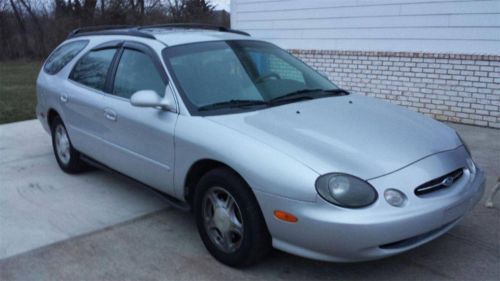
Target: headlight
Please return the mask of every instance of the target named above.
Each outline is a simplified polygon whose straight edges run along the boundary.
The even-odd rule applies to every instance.
[[[457,131],[456,133],[457,137],[459,138],[461,142],[464,146],[466,150],[470,156],[472,155],[470,150],[467,144],[458,133]]]
[[[316,182],[316,187],[317,191],[322,198],[329,202],[342,207],[357,208],[368,206],[375,202],[378,196],[374,188],[367,182],[356,177],[345,174],[334,173],[325,175],[318,178]]]

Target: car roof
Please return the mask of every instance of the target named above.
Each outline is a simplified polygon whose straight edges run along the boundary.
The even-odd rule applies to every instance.
[[[244,35],[235,33],[218,31],[209,30],[187,29],[174,29],[168,30],[159,29],[155,30],[143,30],[149,32],[158,40],[169,46],[200,42],[223,40],[228,40],[249,39],[249,36]]]
[[[202,24],[193,24],[171,24],[147,26],[94,26],[76,29],[69,34],[68,39],[79,37],[104,36],[133,36],[158,40],[168,46],[170,46],[200,42],[224,40],[229,40],[248,39],[250,35],[245,32],[228,28],[221,26]]]

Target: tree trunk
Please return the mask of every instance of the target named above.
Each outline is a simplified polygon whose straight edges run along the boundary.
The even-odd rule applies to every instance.
[[[105,10],[105,0],[101,0],[100,3],[101,13],[101,17],[104,18]]]
[[[81,20],[82,20],[82,25],[90,25],[93,23],[93,19],[95,10],[97,4],[97,0],[85,0],[84,5],[83,3],[83,8]]]
[[[56,19],[61,18],[64,14],[66,10],[66,8],[64,0],[54,0],[55,9],[54,14],[55,12],[55,17]]]
[[[17,6],[14,2],[13,0],[10,0],[10,2],[20,30],[21,36],[23,43],[23,48],[25,55],[32,56],[28,42],[27,34],[27,30],[24,22]]]
[[[25,0],[19,0],[19,1],[24,7],[28,13],[32,20],[38,33],[38,37],[40,45],[37,55],[40,56],[45,54],[46,47],[45,44],[45,33],[42,25],[38,19],[38,18],[32,10],[30,5],[27,4]]]
[[[140,10],[141,19],[145,18],[144,17],[145,11],[145,7],[144,0],[138,0],[138,2]]]

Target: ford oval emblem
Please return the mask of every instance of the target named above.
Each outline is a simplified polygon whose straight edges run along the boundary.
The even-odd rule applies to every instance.
[[[451,186],[453,184],[454,180],[454,178],[450,176],[450,177],[445,178],[442,182],[443,185],[447,187]]]

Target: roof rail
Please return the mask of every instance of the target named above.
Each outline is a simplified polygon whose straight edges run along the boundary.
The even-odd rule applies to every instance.
[[[208,24],[194,23],[169,23],[169,24],[147,25],[138,27],[138,30],[145,29],[173,29],[177,28],[182,29],[200,29],[213,30],[223,32],[227,32],[234,33],[247,36],[250,36],[250,34],[246,32],[239,30],[232,29],[222,26]]]
[[[98,26],[93,26],[78,28],[70,32],[67,39],[76,37],[92,35],[125,35],[134,36],[152,39],[156,39],[153,35],[149,33],[139,31],[138,26],[128,25],[102,25]]]
[[[234,33],[247,36],[251,35],[246,32],[215,25],[194,23],[172,23],[170,24],[148,25],[144,26],[124,25],[105,25],[84,27],[78,28],[70,32],[67,39],[76,37],[92,35],[123,35],[134,36],[152,39],[156,39],[154,35],[148,32],[142,31],[148,29],[200,29],[211,30]]]

